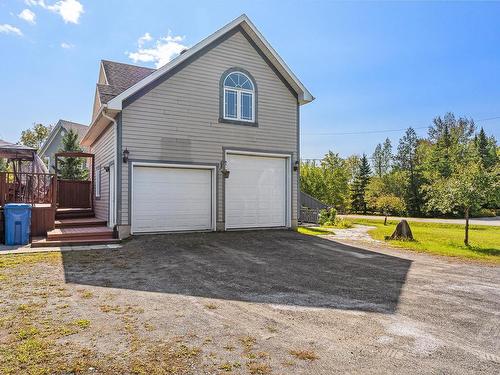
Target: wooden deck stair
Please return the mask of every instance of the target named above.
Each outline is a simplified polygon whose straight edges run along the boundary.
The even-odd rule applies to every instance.
[[[56,214],[55,229],[47,232],[47,238],[34,238],[32,242],[32,247],[68,246],[71,245],[83,245],[106,244],[119,243],[120,239],[114,239],[113,230],[107,227],[107,221],[96,218],[93,211],[89,209],[57,209]]]

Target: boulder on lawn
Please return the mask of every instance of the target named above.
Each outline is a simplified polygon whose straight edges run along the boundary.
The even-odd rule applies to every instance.
[[[405,220],[401,220],[398,224],[394,232],[388,239],[393,240],[403,240],[412,241],[414,240],[411,229],[407,221]]]

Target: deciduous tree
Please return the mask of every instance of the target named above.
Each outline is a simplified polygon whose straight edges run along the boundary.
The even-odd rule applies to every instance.
[[[28,129],[22,131],[19,143],[26,146],[34,148],[38,150],[46,140],[52,129],[51,125],[46,126],[40,123],[34,124],[32,128]]]

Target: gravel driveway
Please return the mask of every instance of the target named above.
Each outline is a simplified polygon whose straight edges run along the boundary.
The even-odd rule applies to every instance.
[[[199,234],[181,234],[137,237],[127,242],[118,250],[63,252],[59,262],[32,267],[23,279],[32,282],[15,286],[25,296],[46,288],[65,289],[64,295],[48,296],[47,304],[40,309],[44,317],[56,316],[56,306],[65,303],[65,313],[57,316],[63,322],[86,316],[91,322],[86,330],[66,337],[58,342],[93,351],[95,357],[115,358],[96,368],[104,373],[107,365],[113,361],[133,361],[134,355],[161,342],[183,342],[196,360],[179,373],[311,374],[422,373],[499,373],[500,366],[500,268],[486,265],[453,262],[429,256],[388,249],[369,250],[341,244],[330,239],[302,235],[288,231],[261,231]]]

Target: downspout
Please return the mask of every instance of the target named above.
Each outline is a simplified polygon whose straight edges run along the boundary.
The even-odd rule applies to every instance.
[[[117,210],[118,212],[117,201],[117,189],[118,183],[117,179],[118,169],[117,156],[117,151],[116,133],[114,137],[113,136],[114,148],[115,152],[114,153],[114,190],[114,201],[113,208],[114,206],[113,221],[113,229],[115,232],[118,219]],[[118,126],[116,120],[112,117],[106,114],[107,105],[103,105],[102,116],[104,117],[112,122],[114,127],[115,131],[118,132]]]

